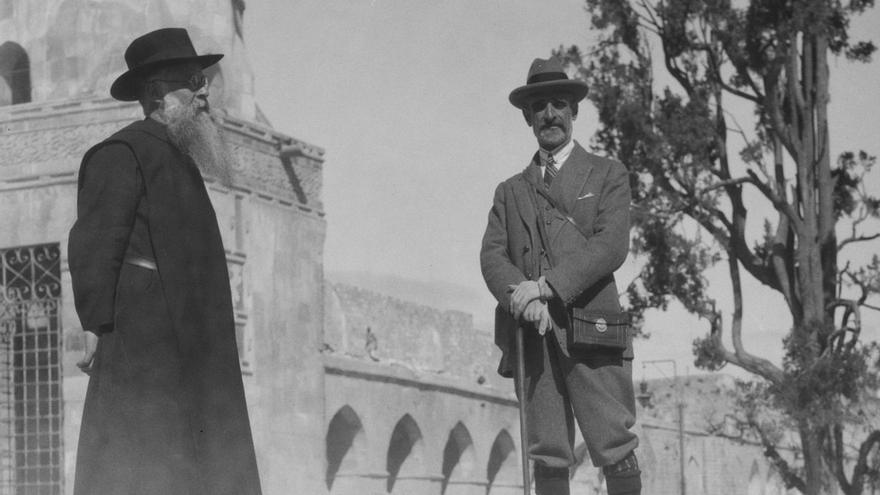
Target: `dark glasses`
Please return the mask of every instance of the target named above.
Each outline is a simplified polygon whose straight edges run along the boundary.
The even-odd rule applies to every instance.
[[[150,82],[158,81],[163,82],[172,83],[176,83],[181,84],[193,91],[197,91],[203,87],[207,84],[207,77],[203,73],[199,72],[194,74],[186,80],[151,79]]]

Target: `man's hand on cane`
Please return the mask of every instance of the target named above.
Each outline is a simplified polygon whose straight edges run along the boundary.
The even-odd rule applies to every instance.
[[[522,317],[524,320],[534,324],[540,335],[544,335],[552,326],[547,303],[539,299],[535,299],[528,304],[523,312]]]
[[[509,311],[516,318],[520,318],[530,303],[540,298],[540,289],[537,281],[526,280],[517,285],[512,285],[508,286],[508,290],[512,292],[510,296]]]
[[[543,276],[536,281],[526,280],[517,285],[508,285],[508,291],[512,292],[508,309],[515,318],[519,318],[525,310],[527,305],[535,300],[547,301],[554,296],[554,292],[547,283]]]

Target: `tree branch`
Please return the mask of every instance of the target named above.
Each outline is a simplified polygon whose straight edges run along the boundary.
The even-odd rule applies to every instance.
[[[767,199],[770,200],[776,210],[785,215],[791,223],[794,230],[798,235],[802,235],[804,227],[803,223],[793,206],[782,197],[770,186],[759,179],[753,170],[748,170],[747,174],[753,179],[752,182]]]
[[[724,357],[727,361],[764,378],[775,384],[780,384],[784,377],[783,371],[768,360],[752,355],[745,350],[742,339],[742,316],[743,312],[742,289],[738,266],[738,262],[735,257],[728,257],[729,271],[733,287],[734,307],[731,335],[734,348],[734,354],[725,353]]]
[[[771,258],[773,266],[780,284],[780,289],[788,304],[790,313],[796,321],[801,309],[801,302],[795,286],[797,279],[794,274],[795,270],[793,261],[794,231],[791,227],[790,216],[786,212],[778,211],[778,217],[777,228],[771,253]],[[786,182],[783,160],[783,152],[781,140],[777,134],[772,135],[774,162],[774,194],[782,201],[789,205],[785,190]]]
[[[826,461],[830,467],[839,484],[843,489],[844,493],[850,493],[850,484],[846,477],[844,466],[845,454],[843,444],[843,434],[842,429],[839,424],[835,424],[832,429],[828,434],[829,438],[823,451]]]
[[[785,486],[795,488],[803,494],[806,490],[806,484],[803,479],[798,476],[785,459],[781,456],[773,443],[771,443],[760,427],[753,423],[752,426],[756,430],[764,448],[764,455],[770,462],[783,479]]]
[[[762,283],[774,289],[783,290],[778,285],[778,278],[774,279],[772,271],[759,259],[753,253],[746,243],[745,238],[745,210],[739,197],[731,188],[744,183],[754,183],[756,179],[752,177],[742,177],[718,182],[698,191],[696,195],[702,195],[721,187],[727,188],[728,195],[731,199],[735,211],[738,215],[735,223],[729,220],[719,210],[700,205],[701,207],[721,220],[728,232],[722,232],[710,222],[694,214],[690,216],[703,226],[721,244],[741,262],[746,270]]]
[[[748,70],[748,64],[744,61],[742,57],[736,56],[733,52],[736,45],[729,40],[725,41],[721,41],[722,50],[726,53],[738,75],[744,80],[754,93],[755,103],[759,104],[766,98],[752,77]]]
[[[657,30],[653,31],[659,36],[659,34],[662,29],[662,27],[659,22],[655,13],[655,9],[649,4],[644,0],[640,0],[639,3],[645,11],[649,20],[650,24]],[[644,17],[646,15],[637,13],[640,17]]]
[[[870,453],[875,446],[880,445],[880,430],[874,430],[861,445],[859,449],[859,453],[853,471],[851,483],[855,493],[861,493],[864,487],[865,478],[868,471],[868,457]]]
[[[852,283],[858,286],[861,291],[861,295],[856,303],[857,306],[863,306],[868,307],[871,309],[875,309],[866,304],[867,297],[874,292],[867,282],[858,277],[857,275],[849,271],[848,264],[847,265],[841,272],[841,276],[846,275]]]
[[[720,181],[697,191],[696,195],[702,195],[716,189],[739,185],[746,183],[754,183],[754,179],[751,177],[742,177],[738,178]]]
[[[838,244],[838,252],[842,250],[846,246],[849,244],[861,242],[870,241],[880,238],[880,233],[876,233],[876,234],[857,236],[852,237],[845,239]]]
[[[755,104],[760,104],[761,100],[758,96],[744,92],[725,83],[722,77],[720,68],[721,62],[718,58],[717,54],[712,50],[707,50],[709,57],[710,65],[712,66],[713,74],[713,78],[720,87],[725,91],[731,94],[742,98]]]
[[[798,121],[802,119],[804,114],[803,110],[806,106],[804,95],[801,91],[799,84],[801,73],[799,69],[798,62],[799,53],[797,49],[793,46],[790,40],[788,44],[788,49],[786,54],[785,75],[787,89],[789,114],[793,124],[800,128]]]
[[[729,85],[723,81],[718,81],[721,88],[727,92],[733,95],[740,97],[756,104],[760,104],[760,99],[756,96],[737,89]]]
[[[786,264],[786,260],[790,258],[789,253],[789,245],[788,240],[790,236],[790,231],[788,217],[784,214],[780,212],[776,231],[774,235],[770,256],[773,269],[779,283],[779,289],[786,301],[790,311],[794,311],[797,306],[796,296],[791,285],[792,279],[790,275],[789,268]]]
[[[792,157],[796,163],[800,159],[798,149],[799,151],[800,143],[799,137],[792,132],[790,125],[786,123],[782,112],[782,108],[785,102],[780,100],[780,94],[784,91],[780,86],[780,75],[782,71],[782,64],[777,62],[772,64],[767,70],[764,77],[765,95],[765,102],[764,109],[770,119],[771,128],[776,136]]]

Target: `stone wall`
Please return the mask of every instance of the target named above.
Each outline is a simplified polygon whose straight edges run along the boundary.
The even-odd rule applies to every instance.
[[[321,457],[307,456],[292,464],[303,452],[323,449],[323,369],[318,349],[323,323],[323,276],[322,253],[326,226],[321,198],[321,173],[323,150],[278,133],[265,126],[221,114],[216,116],[236,160],[232,187],[223,186],[208,178],[208,188],[226,248],[243,371],[261,474],[267,493],[280,493],[293,484],[315,491],[320,487]],[[64,436],[63,463],[67,490],[71,490],[80,420],[87,379],[74,365],[82,353],[82,331],[74,310],[67,263],[67,235],[75,219],[77,170],[84,151],[140,115],[140,107],[103,98],[86,98],[58,103],[34,102],[0,108],[0,157],[0,210],[5,214],[0,226],[1,248],[49,243],[61,246],[62,281],[61,326],[63,334],[62,377],[64,404]]]
[[[325,328],[324,342],[331,351],[358,358],[365,358],[388,364],[395,364],[426,372],[453,377],[467,384],[486,384],[506,389],[513,387],[510,382],[499,377],[496,372],[500,352],[493,343],[491,334],[474,328],[472,315],[457,311],[444,311],[394,298],[349,285],[329,282],[325,296],[341,317],[338,321],[330,321]],[[367,328],[375,340],[368,357],[367,347]]]

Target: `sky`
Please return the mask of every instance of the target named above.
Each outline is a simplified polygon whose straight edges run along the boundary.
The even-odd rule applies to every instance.
[[[474,303],[465,308],[482,327],[490,320],[493,302],[483,282],[477,257],[495,185],[525,167],[537,146],[520,113],[506,99],[511,90],[524,83],[531,61],[562,45],[589,46],[593,38],[583,0],[265,0],[251,0],[245,12],[245,42],[255,77],[256,102],[277,130],[325,149],[323,198],[328,228],[324,254],[326,271],[389,274],[460,291]],[[858,65],[832,60],[831,156],[848,149],[864,149],[874,154],[880,153],[876,132],[880,131],[880,64]],[[694,373],[690,349],[693,339],[703,335],[707,327],[674,307],[667,313],[651,312],[645,326],[652,338],[637,342],[636,376],[671,376],[669,363],[645,364],[646,360],[675,359],[680,374]],[[788,323],[781,299],[756,284],[747,285],[745,344],[757,353],[778,361],[779,341]],[[575,124],[574,138],[586,146],[597,127],[592,105],[585,103]],[[880,12],[874,11],[854,23],[853,34],[872,35],[880,24]],[[630,259],[618,273],[618,286],[624,286],[637,275],[638,261]],[[721,271],[709,273],[719,297],[729,299],[729,284]],[[871,189],[880,195],[880,180],[873,178]]]

